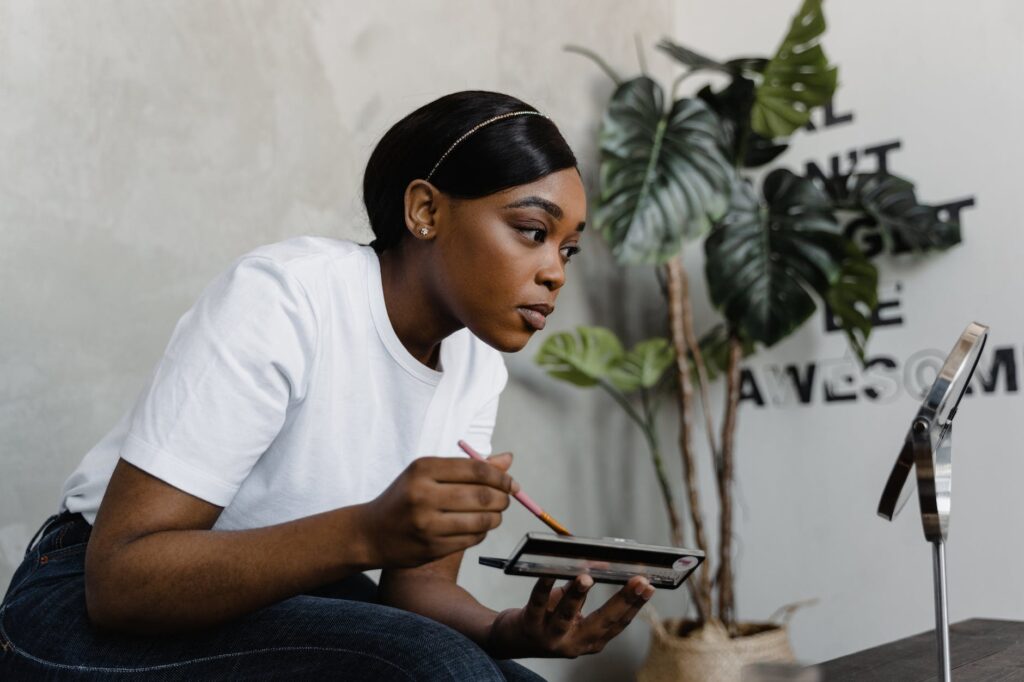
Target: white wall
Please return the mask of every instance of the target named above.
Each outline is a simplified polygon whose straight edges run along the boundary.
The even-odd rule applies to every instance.
[[[906,256],[879,260],[883,299],[898,304],[885,310],[886,317],[902,316],[903,324],[879,328],[869,344],[869,355],[891,357],[899,368],[862,377],[837,334],[825,334],[820,316],[792,338],[748,363],[766,393],[777,367],[818,363],[810,405],[800,405],[790,393],[780,404],[759,408],[746,401],[740,415],[737,476],[744,496],[738,537],[741,554],[738,603],[741,616],[764,617],[783,604],[815,596],[821,603],[798,613],[792,623],[796,653],[806,660],[822,660],[932,628],[931,552],[924,540],[915,500],[892,525],[875,516],[879,495],[913,414],[923,381],[915,375],[949,351],[966,324],[975,319],[993,328],[980,370],[988,371],[996,348],[1010,349],[1019,386],[1024,368],[1024,318],[1020,313],[1022,234],[1018,225],[1020,192],[1012,164],[1024,149],[1020,126],[1024,6],[1007,0],[982,2],[827,2],[826,51],[841,70],[836,113],[854,113],[852,122],[801,135],[781,161],[797,170],[809,159],[825,163],[831,154],[860,150],[860,169],[874,170],[874,159],[862,149],[897,139],[902,146],[888,156],[890,170],[915,180],[921,199],[935,203],[974,197],[975,205],[962,211],[963,245],[927,260]],[[1019,390],[1009,391],[1003,374],[994,393],[969,397],[957,417],[953,511],[948,556],[950,616],[954,621],[974,617],[1024,619],[1024,594],[1016,587],[1024,557],[1019,535],[1018,487],[1024,471],[1013,429],[1024,408]],[[689,1],[677,12],[675,37],[681,42],[720,58],[773,52],[799,2]],[[863,389],[888,377],[901,387],[894,397],[870,401]],[[825,401],[825,381],[838,393],[855,392],[855,401]]]

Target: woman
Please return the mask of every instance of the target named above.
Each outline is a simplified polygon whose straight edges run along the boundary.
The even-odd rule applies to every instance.
[[[538,678],[508,658],[581,655],[598,651],[627,625],[655,589],[638,577],[586,618],[580,612],[592,579],[582,575],[562,588],[538,579],[527,605],[495,614],[455,584],[462,554],[498,525],[517,485],[508,474],[512,453],[493,455],[486,464],[461,456],[454,446],[460,437],[487,453],[506,372],[499,351],[516,352],[546,323],[583,230],[587,203],[575,158],[554,124],[518,98],[469,90],[442,97],[410,114],[387,131],[368,160],[363,197],[376,238],[369,247],[325,238],[294,238],[247,253],[211,283],[175,327],[169,345],[132,410],[91,450],[65,484],[60,513],[48,519],[30,546],[0,608],[0,677],[211,679],[289,678],[314,672],[350,680],[529,680]],[[362,571],[383,568],[379,588]]]

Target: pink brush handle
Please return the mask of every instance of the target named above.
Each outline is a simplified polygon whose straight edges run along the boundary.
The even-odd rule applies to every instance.
[[[521,490],[513,496],[536,516],[541,517],[545,514],[544,510],[531,498],[525,492]],[[476,460],[486,462],[487,460],[467,443],[463,440],[458,440],[458,446],[472,458]]]
[[[514,497],[536,516],[542,517],[546,514],[541,507],[531,498],[524,492],[521,489],[518,493],[514,494]]]

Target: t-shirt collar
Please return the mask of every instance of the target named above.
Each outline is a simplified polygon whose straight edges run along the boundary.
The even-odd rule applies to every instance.
[[[438,384],[444,372],[429,368],[413,356],[402,343],[395,332],[387,312],[383,291],[381,270],[378,254],[369,247],[366,246],[368,266],[367,271],[369,303],[375,327],[382,342],[394,360],[413,376],[431,384]],[[442,340],[440,352],[440,368],[450,366],[446,351],[449,344]]]

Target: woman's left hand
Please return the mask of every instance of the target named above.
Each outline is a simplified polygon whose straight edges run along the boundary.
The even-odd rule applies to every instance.
[[[538,580],[525,607],[509,609],[498,614],[494,620],[485,648],[494,658],[541,657],[561,657],[570,658],[600,652],[606,644],[624,629],[654,593],[655,589],[644,577],[635,576],[603,605],[587,616],[582,615],[581,610],[593,580],[589,575],[580,575],[562,587],[554,588],[554,579],[542,578]]]

